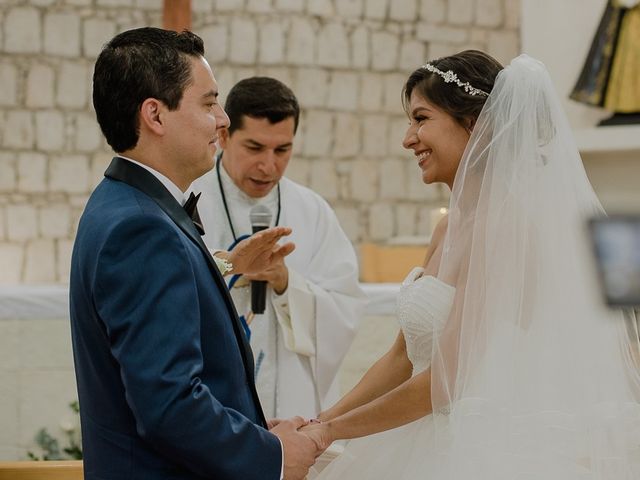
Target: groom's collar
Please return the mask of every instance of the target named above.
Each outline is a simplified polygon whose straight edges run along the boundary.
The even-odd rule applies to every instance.
[[[184,192],[181,191],[180,188],[167,177],[158,171],[147,165],[123,155],[118,155],[118,157],[141,167],[145,169],[155,176],[171,194],[182,207],[185,204],[187,197]]]

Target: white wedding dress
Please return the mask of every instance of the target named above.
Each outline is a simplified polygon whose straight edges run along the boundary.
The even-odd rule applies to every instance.
[[[338,479],[397,480],[425,478],[424,456],[433,440],[433,417],[430,415],[404,426],[359,439],[350,440],[343,453],[323,470],[317,479]],[[423,268],[415,267],[403,282],[397,300],[397,311],[398,321],[405,337],[408,357],[413,366],[413,375],[420,373],[430,366],[434,333],[442,329],[448,317],[456,289],[432,276],[422,276]]]
[[[621,311],[609,309],[601,302],[584,234],[586,219],[604,212],[588,180],[569,125],[545,66],[524,54],[499,73],[494,86],[476,122],[457,171],[450,198],[448,221],[437,278],[411,272],[398,297],[398,315],[415,375],[429,367],[431,384],[430,404],[434,413],[402,427],[348,442],[343,454],[321,471],[320,480],[640,480],[640,342],[636,323]]]
[[[432,414],[401,427],[349,441],[341,454],[319,473],[312,468],[308,479],[313,480],[407,480],[434,479],[442,480],[491,479],[532,480],[584,480],[603,479],[612,480],[636,478],[636,473],[617,467],[618,462],[627,465],[627,459],[618,456],[619,451],[613,450],[609,465],[590,467],[588,456],[580,450],[592,448],[581,444],[590,436],[571,430],[575,427],[571,418],[559,419],[557,412],[547,412],[539,418],[521,423],[530,454],[511,459],[499,445],[490,446],[497,425],[487,424],[486,401],[470,398],[456,406],[456,415],[466,420],[477,417],[477,421],[465,422],[449,431],[455,421],[446,409],[436,414],[438,425]],[[407,355],[413,366],[413,376],[430,367],[433,358],[434,334],[441,334],[448,319],[454,300],[455,288],[432,276],[423,276],[423,268],[415,267],[403,282],[397,300],[397,318],[405,338]],[[625,443],[637,446],[633,458],[634,472],[640,471],[640,424],[636,405],[629,405],[625,415],[619,414],[617,405],[610,405],[610,412],[592,412],[589,429],[603,429],[604,439],[620,444],[619,432],[626,431]],[[549,446],[556,454],[539,456],[538,450],[545,442],[530,425],[537,422],[553,428],[567,429],[566,434],[558,435],[557,442],[567,444]],[[463,448],[449,436],[456,430],[463,438]],[[546,459],[546,463],[539,462],[541,457]]]

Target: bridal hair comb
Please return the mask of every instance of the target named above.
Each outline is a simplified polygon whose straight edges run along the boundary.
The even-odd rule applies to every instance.
[[[431,64],[427,63],[421,67],[432,73],[434,73],[442,77],[445,83],[455,83],[459,87],[464,89],[467,94],[474,95],[489,96],[488,93],[480,89],[474,87],[468,82],[463,82],[458,78],[456,73],[451,70],[444,72]]]

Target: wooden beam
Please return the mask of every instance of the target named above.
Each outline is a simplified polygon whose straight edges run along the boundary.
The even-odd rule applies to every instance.
[[[169,30],[180,32],[184,30],[191,30],[191,0],[163,0],[163,28]]]

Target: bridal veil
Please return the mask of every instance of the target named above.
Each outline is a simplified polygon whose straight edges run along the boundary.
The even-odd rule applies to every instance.
[[[434,412],[435,471],[425,470],[425,478],[513,480],[518,479],[607,480],[640,479],[640,390],[638,332],[622,311],[610,310],[602,304],[589,256],[585,227],[586,219],[604,212],[590,185],[568,123],[543,63],[522,54],[501,72],[476,123],[457,172],[450,201],[449,221],[438,278],[456,287],[456,300],[446,327],[434,340],[432,364],[432,400]]]

